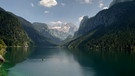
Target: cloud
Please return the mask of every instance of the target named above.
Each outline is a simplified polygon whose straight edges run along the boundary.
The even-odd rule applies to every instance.
[[[33,7],[34,7],[34,4],[32,3],[29,4]]]
[[[92,3],[93,0],[80,0],[81,3],[85,3],[88,4]]]
[[[82,16],[78,18],[79,22],[81,22],[82,21],[84,16]]]
[[[63,6],[67,5],[65,3],[61,3],[62,7]]]
[[[45,7],[52,7],[57,5],[57,1],[55,0],[42,0],[38,3],[41,3],[39,4]]]
[[[57,21],[55,22],[51,22],[49,23],[55,25],[62,24],[64,23],[62,21]]]
[[[48,14],[50,12],[48,11],[44,11],[45,14]]]
[[[100,0],[99,2],[99,6],[97,7],[102,8],[104,7],[103,0]]]
[[[103,8],[104,5],[101,1],[99,4],[99,8]]]
[[[91,0],[83,0],[85,4],[86,3],[91,3],[93,1]]]
[[[103,0],[100,0],[99,2],[99,6],[98,7],[102,9],[108,9],[108,7],[104,6]]]

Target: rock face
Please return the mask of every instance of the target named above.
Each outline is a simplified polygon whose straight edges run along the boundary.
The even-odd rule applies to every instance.
[[[80,24],[80,26],[78,30],[77,32],[76,30],[74,37],[78,37],[86,33],[87,30],[83,30],[87,28],[86,26],[85,26],[89,19],[88,16],[84,16]]]
[[[132,8],[130,9],[130,7],[133,7],[133,3],[131,6],[127,3],[122,3],[124,4],[120,3],[122,4],[118,4],[114,6],[112,6],[112,8],[107,9],[103,10],[98,13],[97,14],[97,15],[91,18],[89,18],[86,16],[85,16],[80,25],[79,29],[76,33],[77,36],[81,36],[82,33],[82,35],[86,34],[91,31],[98,26],[105,25],[103,26],[108,26],[115,22],[119,20],[119,18],[124,17],[126,17],[127,14],[125,13],[128,13],[128,9],[129,10],[132,12],[131,10],[135,10]]]
[[[62,39],[60,40],[65,40],[69,35],[73,36],[74,34],[77,30],[77,29],[76,25],[75,25],[71,23],[67,23],[65,24],[61,24],[57,25],[49,26],[50,31],[49,31],[51,35],[56,37],[57,38]]]
[[[134,38],[135,40],[135,1],[125,1],[127,2],[122,2],[114,5],[112,6],[108,9],[100,11],[97,15],[91,18],[85,19],[82,22],[79,29],[76,33],[77,38],[76,39],[69,42],[69,46],[68,47],[74,48],[83,47],[87,47],[92,48],[90,47],[110,48],[128,48],[133,49],[135,43]]]
[[[33,22],[33,25],[34,29],[38,31],[41,35],[49,39],[56,44],[60,43],[62,41],[58,38],[57,38],[54,36],[50,34],[50,30],[47,25],[48,24],[35,22],[34,24]]]

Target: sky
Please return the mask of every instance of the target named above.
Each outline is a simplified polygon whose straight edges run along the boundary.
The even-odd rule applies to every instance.
[[[33,23],[34,22],[38,22],[50,24],[65,23],[73,23],[77,25],[79,25],[80,21],[82,20],[83,16],[87,16],[92,17],[98,13],[100,11],[109,7],[109,4],[113,1],[111,0],[0,0],[0,7],[17,15],[20,16]]]

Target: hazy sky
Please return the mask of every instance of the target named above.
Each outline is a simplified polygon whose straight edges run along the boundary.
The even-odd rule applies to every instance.
[[[95,15],[98,12],[103,9],[106,9],[112,1],[113,0],[0,0],[0,7],[1,7],[8,11],[13,12],[13,13],[22,17],[31,22],[36,22],[49,23],[47,24],[52,23],[71,22],[75,24],[79,24],[79,20],[81,20],[83,16],[87,15],[87,16],[91,17]]]

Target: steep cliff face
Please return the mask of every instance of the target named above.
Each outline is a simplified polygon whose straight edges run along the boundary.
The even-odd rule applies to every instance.
[[[35,22],[32,24],[35,29],[40,32],[42,32],[44,29],[44,31],[48,31],[48,27],[47,24],[43,23]]]
[[[62,24],[58,24],[51,26],[49,26],[49,31],[51,35],[56,37],[57,38],[62,39],[60,40],[64,40],[69,36],[71,35],[72,37],[77,30],[76,24],[75,26],[73,23],[65,23],[67,24],[63,23]]]
[[[119,20],[120,19],[121,19],[125,17],[126,18],[128,14],[129,9],[132,13],[131,9],[132,11],[133,5],[133,4],[131,5],[127,4],[132,2],[127,2],[125,3],[117,4],[114,6],[111,7],[113,8],[103,10],[96,14],[98,15],[95,16],[90,18],[89,19],[86,15],[80,24],[79,30],[76,32],[75,36],[79,36],[78,37],[82,35],[86,34],[91,31],[98,26],[102,25],[106,26],[110,25],[115,22]]]
[[[50,29],[49,29],[47,24],[43,23],[40,23],[37,22],[33,23],[33,25],[34,29],[38,31],[41,35],[51,40],[53,43],[58,44],[62,41],[61,40],[50,34]]]
[[[87,23],[89,19],[88,16],[84,16],[80,24],[80,26],[78,30],[77,32],[76,30],[74,37],[78,37],[86,33],[87,30],[83,30],[88,28],[86,27],[88,26],[85,26]],[[92,28],[92,27],[91,26],[91,28]],[[89,28],[89,30],[90,30],[90,29]]]
[[[108,9],[100,11],[97,15],[91,18],[87,19],[87,21],[83,23],[80,24],[84,24],[79,27],[78,33],[80,32],[83,34],[82,35],[78,37],[74,40],[69,43],[69,47],[73,48],[82,47],[92,47],[109,48],[115,47],[122,48],[133,48],[135,43],[135,10],[135,2],[133,1],[128,1],[126,2],[118,3],[112,6]],[[82,26],[83,28],[83,29],[81,28]],[[81,31],[82,31],[84,32],[82,33]],[[129,37],[124,37],[127,36]]]
[[[52,46],[56,45],[56,44],[52,42],[49,38],[45,37],[36,30],[34,28],[32,24],[33,23],[31,23],[28,21],[20,17],[17,17],[21,24],[21,25],[25,31],[26,31],[28,35],[34,43],[36,46]]]

